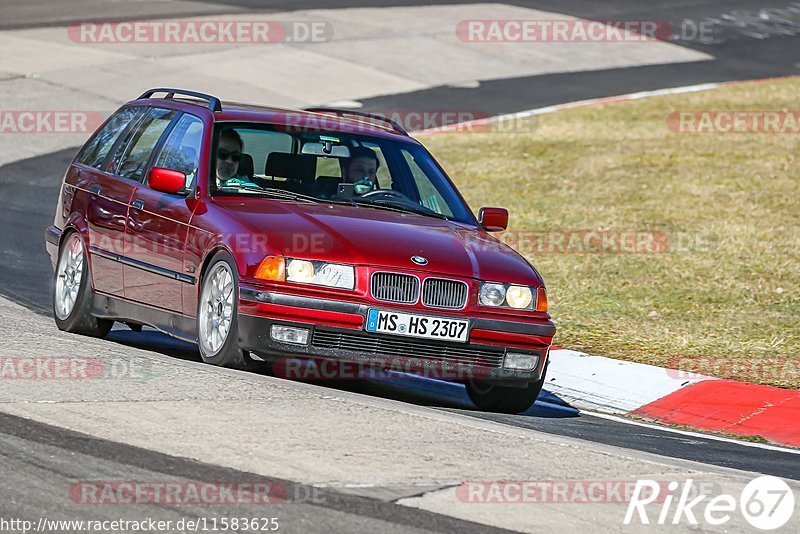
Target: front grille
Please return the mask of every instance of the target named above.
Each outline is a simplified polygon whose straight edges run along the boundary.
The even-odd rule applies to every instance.
[[[479,348],[437,343],[422,339],[399,339],[382,335],[354,334],[315,330],[312,337],[312,346],[319,349],[345,351],[356,357],[360,355],[411,358],[417,358],[454,364],[477,366],[493,368],[501,368],[503,364],[504,352],[503,348],[494,349],[483,347]]]
[[[416,303],[419,297],[419,279],[415,276],[393,273],[377,272],[373,274],[371,282],[371,291],[374,299],[382,301],[409,304]]]
[[[459,309],[465,307],[468,296],[468,285],[462,281],[434,278],[428,278],[423,282],[422,299],[423,305],[430,307]]]

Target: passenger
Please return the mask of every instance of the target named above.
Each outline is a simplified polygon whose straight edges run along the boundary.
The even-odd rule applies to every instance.
[[[350,150],[350,158],[346,159],[343,164],[343,183],[354,183],[354,194],[358,195],[362,195],[379,188],[377,177],[377,171],[380,165],[380,162],[376,154],[372,149],[365,147],[356,147]]]
[[[222,131],[219,139],[217,151],[216,176],[218,187],[234,187],[242,185],[258,187],[256,183],[251,182],[248,176],[243,175],[239,175],[239,165],[244,147],[242,138],[235,130],[230,128]]]

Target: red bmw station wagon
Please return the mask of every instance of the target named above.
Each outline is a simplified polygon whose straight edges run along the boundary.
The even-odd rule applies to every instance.
[[[116,111],[78,153],[65,174],[53,225],[46,230],[46,245],[55,270],[54,315],[59,329],[102,338],[117,320],[138,331],[145,324],[197,345],[204,362],[246,370],[282,358],[310,357],[361,363],[423,375],[433,369],[448,379],[464,382],[471,400],[482,410],[516,413],[530,408],[542,388],[555,329],[548,313],[544,283],[536,269],[519,254],[490,234],[507,228],[508,212],[500,208],[482,208],[476,217],[441,167],[420,143],[390,119],[361,112],[323,108],[298,111],[225,103],[210,95],[175,89],[153,89]]]

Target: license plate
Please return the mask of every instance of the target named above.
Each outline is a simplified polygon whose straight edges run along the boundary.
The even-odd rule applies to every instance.
[[[469,321],[467,320],[417,315],[386,311],[374,309],[370,309],[366,321],[365,330],[371,332],[451,341],[467,343],[469,335]]]

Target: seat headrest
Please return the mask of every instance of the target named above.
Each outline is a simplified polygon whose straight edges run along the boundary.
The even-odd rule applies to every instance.
[[[316,157],[312,155],[283,153],[279,152],[273,152],[268,155],[264,173],[268,176],[300,180],[304,182],[309,182],[314,180],[316,169]]]
[[[252,156],[246,153],[242,153],[238,168],[238,175],[245,175],[249,178],[253,178],[254,174],[254,165]]]

